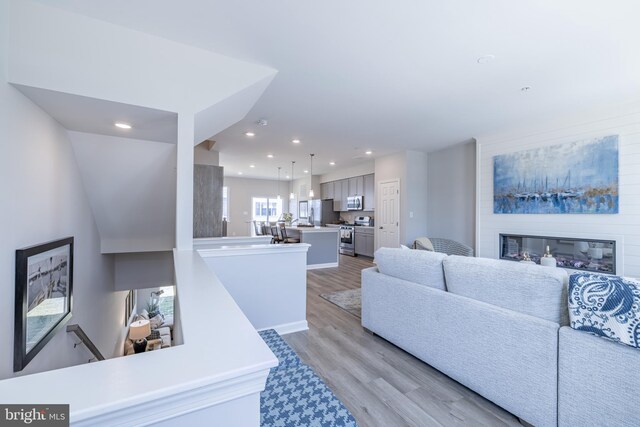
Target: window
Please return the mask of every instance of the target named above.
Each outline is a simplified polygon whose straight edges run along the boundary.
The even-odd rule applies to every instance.
[[[159,291],[163,291],[159,298],[159,309],[162,314],[166,316],[173,316],[174,312],[174,301],[175,291],[174,286],[168,286],[166,287],[161,287]]]
[[[227,186],[223,186],[222,207],[222,215],[223,219],[229,219],[228,206],[228,188]]]
[[[252,197],[252,203],[253,221],[277,221],[283,213],[282,203],[282,199],[259,197]]]

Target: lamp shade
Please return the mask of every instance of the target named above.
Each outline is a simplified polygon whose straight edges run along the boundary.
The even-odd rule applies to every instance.
[[[139,320],[131,323],[130,328],[129,334],[129,338],[134,341],[138,340],[143,339],[150,335],[151,333],[150,321],[143,319],[144,320]]]

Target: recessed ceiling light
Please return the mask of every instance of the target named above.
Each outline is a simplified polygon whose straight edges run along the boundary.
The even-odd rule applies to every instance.
[[[368,150],[370,151],[366,151],[365,154],[367,155],[371,155],[372,153],[372,151]]]
[[[243,172],[238,172],[238,175],[243,175]]]
[[[255,166],[256,165],[252,164],[248,167],[253,168],[255,168]]]
[[[267,156],[268,158],[272,158],[275,156],[272,154],[268,154]]]
[[[527,92],[531,90],[532,88],[529,86],[525,86],[520,89],[523,92]]]
[[[126,123],[118,122],[117,121],[114,125],[119,128],[124,129],[131,129],[132,127],[132,126]]]
[[[329,164],[332,166],[336,165],[335,164],[334,160],[333,162],[332,160]]]
[[[253,132],[246,132],[245,135],[249,137],[251,137],[255,136],[255,133]]]
[[[477,59],[477,63],[481,64],[485,64],[490,62],[494,60],[496,56],[489,54],[488,55],[484,55],[480,57]]]
[[[301,141],[298,139],[294,139],[293,138],[292,143],[297,144],[299,144]]]
[[[306,170],[302,171],[306,174],[308,173],[308,170]]]

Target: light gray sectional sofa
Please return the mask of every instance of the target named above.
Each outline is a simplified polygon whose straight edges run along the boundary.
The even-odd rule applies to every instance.
[[[375,253],[376,267],[362,270],[362,325],[519,417],[536,426],[556,426],[558,422],[558,337],[560,327],[567,324],[566,290],[568,277],[564,270],[489,259],[452,256],[432,252],[382,248]]]
[[[572,275],[569,305],[567,294],[567,275],[565,270],[490,259],[450,256],[433,252],[382,248],[375,253],[377,267],[362,270],[362,326],[400,347],[524,420],[536,426],[635,426],[640,424],[640,283],[625,283],[624,277],[596,275]],[[569,313],[574,328],[569,327]]]

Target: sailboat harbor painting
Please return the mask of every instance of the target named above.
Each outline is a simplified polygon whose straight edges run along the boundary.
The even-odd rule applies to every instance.
[[[494,213],[499,214],[617,214],[619,207],[618,182],[618,135],[611,135],[599,138],[543,147],[494,157]]]

